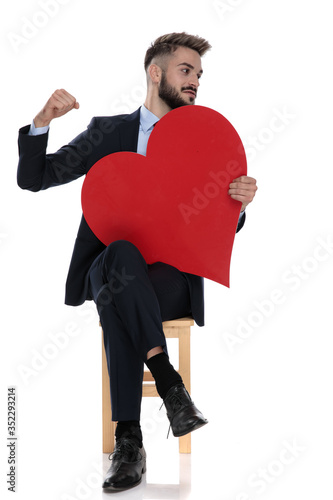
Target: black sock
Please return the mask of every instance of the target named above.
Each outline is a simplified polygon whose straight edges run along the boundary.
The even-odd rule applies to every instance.
[[[116,439],[119,439],[123,437],[127,437],[134,440],[139,447],[142,448],[142,434],[140,425],[139,421],[131,420],[129,421],[118,421],[115,434]]]
[[[163,352],[152,357],[146,361],[146,365],[152,374],[155,380],[156,386],[157,391],[162,399],[164,399],[167,393],[170,388],[176,385],[182,384],[182,379],[178,372],[174,369],[170,362],[168,357],[165,352]]]

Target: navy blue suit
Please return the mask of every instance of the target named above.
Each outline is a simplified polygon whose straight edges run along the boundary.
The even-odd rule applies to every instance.
[[[128,332],[135,325],[135,321],[145,320],[133,317],[133,310],[129,315],[133,320],[133,325],[121,326],[125,317],[116,319],[112,309],[121,298],[126,296],[139,280],[129,278],[135,274],[140,275],[144,272],[148,275],[152,286],[146,298],[147,303],[155,302],[154,308],[160,310],[153,313],[154,319],[150,314],[151,330],[158,324],[155,341],[150,338],[140,344],[143,349],[150,347],[159,338],[160,343],[155,345],[166,345],[160,321],[191,313],[198,326],[204,326],[204,306],[203,279],[195,275],[178,271],[161,263],[157,263],[144,269],[146,265],[133,245],[121,242],[107,248],[93,233],[82,216],[67,277],[65,303],[69,305],[80,305],[86,300],[95,300],[101,319],[108,351],[117,349],[107,330],[113,322]],[[29,125],[19,130],[19,161],[17,178],[20,188],[36,191],[67,183],[86,174],[98,160],[112,153],[122,151],[137,151],[140,116],[140,108],[131,114],[108,117],[94,117],[87,129],[68,144],[53,154],[46,154],[48,135],[28,136]],[[115,387],[112,388],[112,376],[110,372],[113,420],[136,420],[138,415],[144,357],[147,352],[142,351],[130,375],[131,380],[137,379],[133,393],[137,395],[135,403],[128,404],[128,396],[118,405],[119,394]],[[139,342],[133,338],[128,337],[123,347],[132,351],[130,365],[139,353],[131,348],[136,342],[139,347]],[[166,298],[171,290],[168,285],[173,282],[178,285],[172,288],[175,294],[171,300],[174,305],[168,306]],[[111,298],[110,290],[106,291],[105,284],[113,278],[113,292],[122,288],[122,293],[114,293]],[[137,262],[137,267],[130,270],[123,259],[125,255]],[[108,360],[109,373],[116,361],[110,353]],[[237,231],[243,226],[245,219],[245,213],[239,222]],[[128,380],[123,383],[127,390],[132,386]],[[116,285],[114,280],[117,275],[119,283]],[[182,299],[176,298],[178,294],[182,294]],[[167,275],[171,280],[167,286]],[[107,271],[105,267],[106,263],[110,266]],[[178,311],[177,304],[182,303]]]

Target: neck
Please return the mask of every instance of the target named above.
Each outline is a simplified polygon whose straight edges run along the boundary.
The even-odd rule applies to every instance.
[[[155,95],[149,92],[148,91],[146,99],[144,104],[147,109],[159,118],[161,118],[168,113],[171,109],[158,95]]]

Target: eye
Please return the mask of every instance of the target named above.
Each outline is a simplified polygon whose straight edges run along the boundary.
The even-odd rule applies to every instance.
[[[182,71],[187,74],[188,72],[189,74],[189,68],[183,68]]]

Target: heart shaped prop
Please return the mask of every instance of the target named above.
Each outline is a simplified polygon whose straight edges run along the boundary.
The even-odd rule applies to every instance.
[[[246,175],[246,158],[244,148],[234,127],[220,114],[212,109],[200,106],[184,106],[169,112],[157,123],[149,139],[146,156],[131,152],[114,153],[102,158],[88,172],[82,188],[82,205],[85,218],[95,235],[106,245],[118,239],[128,240],[138,247],[148,264],[159,261],[175,266],[181,271],[199,275],[229,286],[229,271],[232,248],[241,206],[240,202],[230,198],[228,191],[230,182],[241,175]]]

